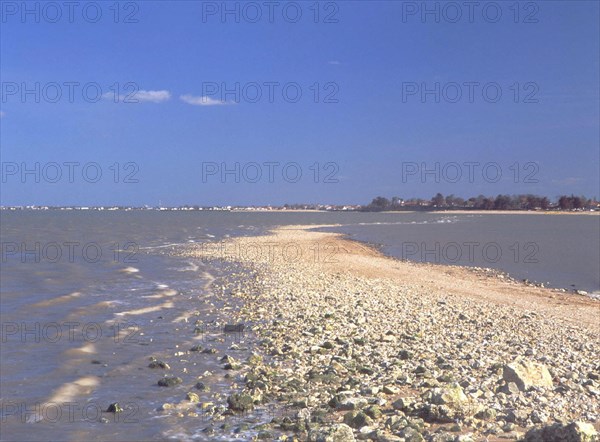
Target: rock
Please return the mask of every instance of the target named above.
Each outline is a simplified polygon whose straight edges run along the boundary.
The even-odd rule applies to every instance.
[[[533,423],[538,424],[544,423],[548,421],[548,416],[543,413],[543,412],[536,410],[535,410],[530,414],[529,418]]]
[[[424,442],[425,439],[423,437],[417,430],[411,427],[407,427],[403,429],[397,434],[401,437],[407,442]]]
[[[159,369],[157,368],[169,370],[170,368],[169,364],[159,360],[153,360],[148,366],[149,368],[154,369]]]
[[[389,429],[394,431],[404,427],[408,425],[408,421],[405,415],[401,412],[397,415],[393,415],[388,418],[385,423],[385,427]]]
[[[209,388],[206,384],[202,382],[198,382],[197,384],[196,382],[195,388],[201,391],[208,391],[209,389]]]
[[[450,386],[441,388],[434,388],[429,392],[424,395],[429,396],[429,402],[436,405],[446,405],[457,406],[467,401],[467,398],[462,389],[458,384],[455,384]]]
[[[233,364],[237,362],[234,358],[228,355],[224,355],[220,360],[221,363],[227,364]]]
[[[361,397],[354,397],[352,398],[342,399],[336,407],[336,408],[340,410],[356,410],[361,409],[367,405],[368,401]]]
[[[496,410],[495,410],[491,408],[485,408],[477,413],[475,416],[476,418],[484,420],[492,421],[496,419],[497,414]]]
[[[394,386],[390,385],[387,385],[382,388],[383,393],[390,395],[398,394],[400,390],[400,389]]]
[[[510,423],[523,423],[527,420],[528,416],[528,415],[527,411],[520,409],[516,409],[514,410],[510,410],[507,412],[505,420]]]
[[[194,352],[201,352],[203,349],[204,348],[200,345],[195,345],[191,347],[189,351]]]
[[[369,426],[373,424],[373,420],[364,412],[360,411],[358,412],[354,411],[350,411],[344,415],[344,423],[352,427],[357,429],[361,428],[365,426]]]
[[[515,429],[516,425],[513,423],[509,422],[502,426],[502,430],[506,433],[511,432]]]
[[[263,359],[260,355],[254,353],[250,355],[247,360],[248,364],[253,365],[255,365],[254,366],[259,364],[262,363]]]
[[[111,403],[108,407],[106,411],[107,412],[115,413],[119,413],[123,411],[123,409],[116,401],[115,403]]]
[[[398,356],[400,360],[408,360],[412,358],[413,357],[413,353],[411,351],[407,350],[401,350]]]
[[[551,388],[553,387],[552,378],[548,370],[544,365],[536,363],[520,358],[519,358],[512,363],[505,365],[503,368],[503,378],[507,383],[514,382],[521,391],[529,390],[532,387],[540,387]]]
[[[435,434],[429,439],[430,441],[431,442],[454,442],[456,438],[457,437],[453,434],[449,433],[437,433],[439,434]]]
[[[424,415],[429,421],[450,423],[458,419],[463,419],[479,411],[471,407],[468,399],[459,384],[455,384],[450,386],[441,388],[434,388],[424,394],[423,397],[425,404],[423,408]]]
[[[181,378],[177,377],[164,377],[158,381],[158,385],[162,387],[171,387],[182,383],[183,382]]]
[[[598,435],[594,427],[590,423],[574,422],[567,425],[563,425],[559,423],[537,429],[533,429],[527,432],[525,436],[525,442],[596,442],[598,439]]]
[[[354,442],[355,440],[352,429],[348,425],[344,424],[337,424],[330,427],[325,428],[321,428],[310,432],[308,439],[311,442]]]
[[[243,333],[244,331],[245,325],[243,324],[226,324],[223,329],[224,334],[225,333]]]
[[[247,394],[234,394],[229,396],[227,400],[229,408],[234,411],[248,411],[254,409],[254,404],[251,396]]]
[[[497,392],[501,392],[508,395],[515,395],[520,393],[520,389],[519,388],[515,382],[507,382],[497,388]]]
[[[382,412],[378,405],[372,405],[368,407],[363,411],[367,414],[367,415],[373,419],[378,419],[382,416]]]
[[[186,399],[191,402],[196,403],[198,403],[200,400],[199,395],[193,392],[188,392],[186,395]]]
[[[307,408],[303,408],[297,412],[296,417],[299,420],[309,422],[311,417],[311,413],[309,409]]]
[[[372,367],[368,366],[364,366],[359,369],[359,373],[364,374],[370,375],[374,374],[375,370]]]
[[[404,411],[410,411],[413,409],[416,402],[416,398],[412,397],[402,397],[398,399],[392,404],[392,405],[394,409]]]
[[[461,425],[456,423],[450,427],[449,431],[454,432],[461,432],[462,430],[462,429]]]

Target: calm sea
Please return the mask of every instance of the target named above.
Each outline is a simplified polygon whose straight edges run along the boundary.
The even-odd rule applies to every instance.
[[[600,280],[600,216],[478,215],[338,213],[153,212],[4,212],[0,212],[1,267],[0,272],[0,416],[1,440],[92,440],[215,439],[220,435],[203,431],[213,423],[197,417],[176,418],[156,410],[162,403],[179,402],[199,375],[212,370],[220,376],[205,376],[213,391],[228,392],[229,384],[221,382],[222,373],[216,357],[209,355],[173,362],[172,371],[183,378],[185,386],[164,389],[155,385],[162,372],[148,369],[148,356],[166,357],[215,337],[220,329],[204,328],[198,337],[194,335],[196,319],[204,325],[227,319],[211,292],[210,282],[231,272],[223,263],[173,257],[164,251],[189,244],[219,241],[229,236],[257,234],[279,224],[341,224],[333,230],[347,234],[350,238],[379,245],[384,252],[402,259],[499,268],[518,278],[543,282],[553,286],[599,292]],[[127,409],[118,415],[103,412],[111,402],[118,402]],[[240,349],[251,344],[251,337],[238,336]],[[212,345],[226,348],[233,343],[217,338]],[[246,416],[250,423],[259,423],[262,416]],[[184,319],[190,311],[198,311],[193,320]],[[182,371],[191,364],[194,372]]]

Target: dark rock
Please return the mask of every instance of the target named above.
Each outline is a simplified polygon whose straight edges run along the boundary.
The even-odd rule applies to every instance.
[[[407,350],[401,350],[398,357],[402,360],[408,360],[412,358],[413,357],[413,353]]]
[[[243,324],[226,324],[223,329],[224,334],[225,333],[243,333],[244,331],[245,325]]]
[[[508,382],[498,387],[497,392],[501,392],[508,395],[518,395],[520,392],[520,390],[516,383],[512,382]]]
[[[182,383],[183,382],[181,378],[177,377],[163,377],[165,378],[161,378],[158,382],[158,385],[162,387],[171,387]]]
[[[166,363],[162,361],[158,360],[153,360],[148,366],[149,368],[154,369],[164,369],[169,370],[170,368],[170,366]]]
[[[365,413],[361,411],[355,412],[357,411],[349,411],[344,417],[344,423],[354,428],[360,429],[364,426],[368,426],[373,424],[373,420]]]
[[[229,408],[234,411],[248,411],[253,409],[254,405],[253,400],[251,396],[247,394],[234,394],[229,396],[227,400]]]
[[[116,402],[110,404],[107,409],[106,412],[117,413],[123,412],[123,408],[119,405],[120,404]]]
[[[376,405],[372,405],[368,407],[363,411],[367,414],[367,415],[373,419],[379,419],[382,415],[381,409]]]
[[[198,382],[197,384],[196,382],[195,388],[201,391],[208,391],[209,389],[209,387],[205,384],[202,382]]]

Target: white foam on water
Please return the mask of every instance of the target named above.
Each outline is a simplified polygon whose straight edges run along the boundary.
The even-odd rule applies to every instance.
[[[164,290],[160,291],[156,294],[152,295],[148,295],[142,296],[142,298],[149,299],[160,299],[166,297],[170,297],[175,296],[179,293],[176,290],[172,289],[167,289],[169,290]]]
[[[97,351],[95,345],[92,343],[88,343],[78,348],[69,349],[64,352],[70,355],[86,354],[95,354]]]
[[[208,272],[204,271],[202,275],[202,276],[206,281],[203,287],[204,290],[209,291],[211,286],[215,280],[216,279],[213,275]]]
[[[184,243],[166,243],[168,244],[164,244],[155,246],[151,246],[139,247],[140,250],[152,250],[170,247],[175,246],[179,246],[183,244]]]
[[[174,323],[183,322],[187,323],[189,319],[192,315],[191,313],[185,313],[177,317],[170,322]]]
[[[60,404],[71,403],[79,396],[85,395],[89,395],[100,383],[98,378],[93,376],[84,376],[72,382],[62,384],[45,403],[40,406],[40,410],[45,410],[51,407],[55,407]],[[44,420],[44,412],[40,413],[35,413],[29,416],[27,420],[30,423],[40,422]]]
[[[134,315],[141,315],[158,311],[165,309],[173,308],[175,303],[168,301],[156,306],[148,307],[132,310],[120,312],[115,313],[116,316]]]
[[[131,274],[138,273],[140,270],[134,267],[126,267],[126,268],[119,270],[123,273]]]
[[[187,262],[188,266],[176,269],[178,270],[176,271],[181,271],[181,272],[185,271],[189,271],[196,272],[198,271],[200,267],[196,264],[192,262]]]
[[[593,299],[600,300],[600,291],[594,291],[586,295]]]
[[[73,293],[56,297],[48,300],[42,301],[32,304],[33,307],[45,307],[60,303],[67,302],[72,300],[81,296],[81,292],[73,292]]]

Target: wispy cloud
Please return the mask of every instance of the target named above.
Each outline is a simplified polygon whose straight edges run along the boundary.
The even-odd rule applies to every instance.
[[[153,102],[157,103],[169,100],[171,97],[171,93],[166,90],[159,90],[155,91],[151,90],[149,91],[143,90],[139,90],[134,94],[134,98],[142,102]]]
[[[117,100],[120,102],[132,103],[139,102],[149,102],[158,103],[162,102],[167,101],[171,98],[171,93],[166,90],[137,90],[137,91],[124,95],[117,96]],[[103,94],[103,98],[108,99],[115,100],[115,94],[112,92],[108,92]]]
[[[328,64],[333,65],[338,65],[342,64],[338,61],[336,60],[335,60],[328,61]]]
[[[213,106],[222,105],[235,104],[233,102],[229,102],[212,98],[207,96],[195,96],[188,94],[180,96],[180,99],[184,102],[191,105],[200,106]]]
[[[2,118],[6,115],[4,111],[0,111],[0,118]]]

